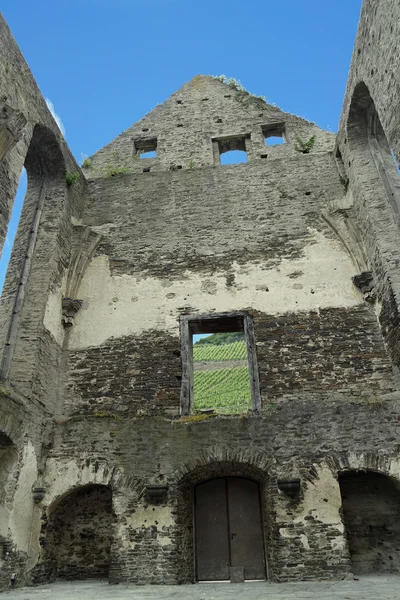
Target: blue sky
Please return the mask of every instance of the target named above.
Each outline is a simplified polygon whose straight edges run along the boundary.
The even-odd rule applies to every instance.
[[[284,110],[309,119],[325,129],[336,131],[340,114],[362,0],[281,0],[273,2],[266,0],[123,0],[67,0],[56,2],[48,0],[2,0],[1,9],[45,97],[51,101],[64,126],[66,140],[78,161],[82,154],[91,155],[161,102],[196,74],[225,75],[239,80],[252,93],[264,96]],[[0,266],[0,288],[6,260]],[[12,230],[10,226],[8,244],[12,241]]]

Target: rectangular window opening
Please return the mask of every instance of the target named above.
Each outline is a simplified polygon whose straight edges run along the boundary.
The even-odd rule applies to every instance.
[[[182,397],[182,414],[242,414],[259,408],[258,374],[256,366],[252,322],[250,317],[241,313],[233,313],[228,315],[195,317],[182,317],[182,356],[183,360]]]
[[[157,138],[152,138],[150,139],[143,139],[134,141],[134,146],[135,152],[141,159],[150,158],[157,158]]]
[[[262,130],[266,146],[272,146],[281,145],[285,143],[285,132],[284,123],[280,123],[276,124],[268,125],[262,127]]]
[[[219,156],[219,161],[221,165],[228,165],[244,163],[248,162],[246,142],[247,135],[242,135],[240,136],[231,136],[217,139],[213,142],[217,144]]]

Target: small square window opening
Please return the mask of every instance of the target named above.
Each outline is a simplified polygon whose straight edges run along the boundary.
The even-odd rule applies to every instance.
[[[213,141],[217,144],[219,156],[219,161],[221,165],[226,165],[244,163],[248,161],[246,143],[246,136],[240,136],[224,137]]]
[[[135,140],[134,145],[135,152],[141,159],[150,158],[157,158],[157,138],[152,138],[148,139]]]
[[[262,127],[262,130],[266,146],[272,146],[281,145],[285,143],[284,123],[279,123],[277,124],[269,125]]]

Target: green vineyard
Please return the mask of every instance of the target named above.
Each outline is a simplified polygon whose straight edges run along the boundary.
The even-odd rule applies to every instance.
[[[216,361],[245,360],[247,357],[246,345],[244,341],[241,341],[223,345],[206,345],[194,344],[193,349],[193,353],[194,361]]]
[[[197,371],[194,375],[194,408],[197,410],[213,408],[219,413],[227,413],[227,414],[247,412],[251,406],[251,401],[249,379],[249,375],[247,366],[224,369],[203,371]]]
[[[213,409],[218,413],[233,414],[247,412],[251,406],[249,374],[247,365],[233,366],[229,365],[230,368],[212,368],[212,362],[229,361],[245,361],[247,357],[245,341],[240,341],[222,345],[194,345],[193,349],[194,355],[194,410]],[[196,363],[207,362],[207,366],[198,365],[196,370]]]

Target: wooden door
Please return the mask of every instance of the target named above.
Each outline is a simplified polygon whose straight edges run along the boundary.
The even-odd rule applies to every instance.
[[[258,484],[248,479],[235,477],[228,477],[208,481],[197,486],[195,492],[195,534],[196,576],[199,581],[230,580],[230,567],[240,567],[244,569],[244,579],[265,579],[265,568],[264,549]]]

